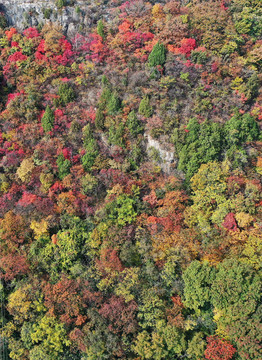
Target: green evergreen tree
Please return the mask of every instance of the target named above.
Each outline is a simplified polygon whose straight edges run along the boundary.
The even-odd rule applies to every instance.
[[[139,107],[139,114],[140,114],[146,117],[150,117],[152,115],[153,111],[152,107],[150,105],[150,101],[148,96],[145,96],[141,101]]]
[[[104,41],[105,38],[104,25],[102,20],[99,20],[97,26],[97,31],[98,35],[100,35]]]
[[[81,161],[85,171],[89,172],[94,163],[96,156],[97,156],[97,152],[88,153],[88,152],[82,156]]]
[[[75,100],[76,96],[74,89],[67,83],[64,83],[59,86],[58,95],[60,96],[59,103],[64,106],[69,103]]]
[[[120,110],[121,106],[121,102],[117,94],[117,93],[114,92],[111,96],[110,101],[109,99],[107,110],[108,108],[108,113],[109,115],[113,115],[117,113]]]
[[[166,60],[166,49],[164,45],[158,42],[153,48],[150,54],[149,53],[148,62],[151,67],[153,67],[159,65],[164,65]]]
[[[42,126],[45,132],[51,131],[53,129],[54,123],[54,113],[52,109],[48,106],[47,106],[44,114],[41,121]]]
[[[231,118],[225,125],[225,138],[229,146],[234,145],[232,144],[240,145],[248,141],[257,140],[259,136],[260,130],[259,132],[259,127],[257,123],[253,117],[248,113],[242,115],[238,113]]]
[[[102,109],[99,107],[97,110],[95,120],[95,125],[98,130],[102,130],[104,129],[104,125],[105,117]]]
[[[83,129],[82,131],[83,135],[83,139],[84,147],[88,146],[89,142],[94,139],[93,137],[93,133],[92,133],[90,124],[88,123]]]
[[[124,145],[124,138],[123,140],[124,132],[124,126],[121,122],[120,124],[112,124],[109,129],[109,134],[108,139],[111,144],[116,145],[123,147]]]
[[[57,159],[58,172],[58,176],[62,181],[64,177],[70,173],[71,163],[69,160],[64,158],[63,154],[60,154]]]
[[[105,87],[109,85],[110,84],[108,79],[104,74],[101,79],[102,86]]]
[[[56,5],[58,9],[62,9],[63,7],[67,5],[67,1],[65,0],[57,0],[56,3]]]
[[[99,108],[102,110],[106,110],[108,106],[108,104],[112,96],[112,92],[110,88],[107,85],[103,90],[99,100]]]
[[[131,135],[133,136],[137,136],[138,134],[142,132],[143,128],[141,125],[141,123],[138,119],[136,114],[134,110],[133,110],[129,113],[127,121],[127,126],[129,130]]]

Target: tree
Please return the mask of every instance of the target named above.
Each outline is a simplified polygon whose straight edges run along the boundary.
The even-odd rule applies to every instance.
[[[181,44],[180,48],[177,49],[179,53],[180,53],[186,56],[187,57],[189,57],[191,53],[196,47],[196,40],[191,38],[185,38],[181,40]]]
[[[186,209],[186,221],[190,226],[195,225],[203,232],[206,233],[210,232],[212,222],[221,225],[229,211],[230,203],[226,196],[226,188],[227,190],[226,177],[228,171],[226,164],[222,165],[216,162],[210,162],[207,164],[203,164],[195,175],[191,178],[191,185],[193,192],[192,198],[193,204],[192,206]]]
[[[104,124],[105,118],[103,110],[99,107],[96,112],[95,123],[96,128],[99,130],[103,130],[104,128]]]
[[[114,115],[120,110],[121,106],[121,102],[116,92],[113,92],[113,94],[111,96],[107,106],[108,114],[110,115]]]
[[[30,284],[28,281],[23,283],[15,290],[8,296],[8,300],[7,309],[9,313],[14,318],[16,323],[22,326],[27,322],[34,321],[37,316],[45,310],[42,300],[42,295],[41,291],[39,287],[40,282],[34,279],[29,279],[31,280]]]
[[[138,119],[134,110],[132,110],[128,115],[127,125],[129,130],[131,134],[131,136],[135,137],[143,131],[143,127],[141,123]]]
[[[1,273],[0,274],[0,278],[2,278],[6,281],[9,281],[19,277],[21,278],[24,275],[28,273],[29,269],[29,264],[25,255],[17,254],[18,253],[14,253],[2,257],[1,259],[0,266]]]
[[[255,312],[261,297],[261,289],[262,285],[260,277],[250,265],[241,263],[235,259],[227,259],[218,265],[218,272],[212,284],[211,293],[212,302],[215,307],[223,312],[223,316],[218,320],[221,324],[234,326],[234,322],[236,319],[245,317]]]
[[[218,271],[215,279],[211,287],[211,299],[213,306],[217,309],[218,315],[216,319],[218,333],[226,333],[230,340],[234,341],[241,359],[258,358],[262,355],[260,343],[262,339],[261,334],[261,318],[261,291],[262,285],[261,276],[251,265],[240,262],[236,259],[227,259],[218,265]]]
[[[141,302],[138,309],[138,316],[139,324],[142,328],[147,330],[149,333],[149,329],[154,329],[159,321],[165,319],[165,305],[164,301],[157,293],[156,289],[151,289],[149,292],[149,289],[144,289],[141,295]]]
[[[70,169],[72,164],[71,164],[70,160],[66,159],[65,159],[63,154],[60,154],[58,157],[56,162],[58,167],[58,176],[62,181],[64,177],[70,173]]]
[[[262,255],[262,236],[261,231],[260,231],[256,229],[251,229],[253,230],[248,230],[248,238],[244,245],[242,252],[241,261],[243,261],[251,265],[256,269],[258,270],[262,268],[262,265],[260,259]]]
[[[194,309],[198,314],[200,309],[209,306],[210,308],[211,296],[210,291],[210,287],[214,280],[215,276],[215,270],[207,263],[201,263],[195,260],[188,267],[183,274],[184,286],[184,294],[185,300],[184,304],[189,308]]]
[[[68,0],[57,0],[56,3],[56,5],[58,9],[62,9],[65,5],[66,7],[67,1]]]
[[[188,357],[195,360],[203,358],[206,345],[206,341],[204,339],[204,334],[201,332],[196,332],[193,337],[188,343],[186,352]]]
[[[137,323],[136,316],[137,306],[136,301],[132,300],[128,302],[125,302],[124,298],[113,295],[108,302],[104,303],[99,311],[99,312],[108,322],[108,329],[114,333],[127,334],[134,334],[137,330]]]
[[[31,262],[36,264],[43,272],[47,272],[52,280],[56,282],[60,279],[62,273],[66,274],[74,272],[74,267],[81,267],[81,262],[84,261],[84,254],[86,250],[86,243],[90,232],[93,227],[89,221],[82,221],[79,217],[66,214],[61,217],[61,225],[63,229],[52,235],[52,242],[49,238],[43,237],[32,243],[30,250],[30,256]]]
[[[98,180],[93,176],[89,174],[86,174],[85,176],[81,178],[81,184],[83,193],[87,195],[91,195],[95,193],[98,185]]]
[[[63,353],[65,346],[68,346],[70,344],[70,340],[67,338],[65,328],[61,323],[57,322],[55,318],[48,316],[43,316],[38,322],[33,325],[33,331],[31,334],[32,341],[36,344],[41,344],[49,356],[50,360],[55,360],[58,358],[59,354]]]
[[[207,347],[205,351],[205,358],[209,360],[231,360],[236,352],[236,350],[228,341],[217,338],[219,337],[213,336],[209,336],[211,337],[207,337]]]
[[[19,178],[20,178],[22,182],[27,182],[30,180],[31,176],[32,173],[35,167],[33,162],[32,159],[31,159],[27,158],[29,159],[24,159],[21,164],[17,171],[17,174]]]
[[[152,115],[153,111],[152,107],[150,105],[150,101],[148,96],[145,96],[141,101],[139,107],[139,113],[144,116],[148,118],[149,117]]]
[[[200,125],[196,118],[190,119],[186,128],[186,136],[185,133],[185,129],[178,131],[175,138],[174,138],[179,157],[178,169],[186,173],[186,180],[189,181],[193,174],[197,171],[201,164],[206,163],[210,161],[219,160],[223,146],[223,133],[220,125],[216,123],[206,121],[201,124]],[[182,130],[184,134],[180,134]]]
[[[152,334],[145,331],[139,333],[136,340],[134,348],[135,352],[143,359],[155,359],[157,360],[172,359],[182,355],[186,347],[186,344],[184,334],[175,327],[162,321],[158,321],[156,325],[155,329]]]
[[[48,132],[52,130],[54,125],[54,121],[55,119],[53,110],[48,105],[41,120],[42,126],[45,132]]]
[[[81,158],[81,161],[86,172],[90,172],[91,170],[91,168],[94,164],[96,158],[99,152],[98,151],[96,142],[92,135],[91,137],[90,135],[89,139],[86,138],[84,139],[85,153]]]
[[[164,45],[158,42],[153,48],[150,54],[149,53],[148,62],[151,67],[153,67],[159,65],[164,65],[166,60],[166,49]]]
[[[0,27],[1,29],[5,29],[6,28],[8,23],[7,24],[7,20],[4,14],[1,14],[0,17]]]
[[[235,144],[236,146],[243,144],[248,141],[253,141],[258,139],[259,133],[259,128],[257,123],[253,117],[247,113],[242,116],[239,114],[234,115],[225,125],[225,131],[226,139],[227,143],[231,145]]]
[[[100,19],[97,24],[97,31],[98,35],[100,35],[101,36],[104,41],[105,39],[106,35],[105,37],[104,26],[103,21]]]
[[[24,218],[20,215],[16,215],[13,211],[8,211],[10,212],[6,212],[3,219],[1,219],[0,226],[1,255],[11,253],[18,248],[23,244],[30,238],[30,231]]]
[[[60,98],[58,99],[58,103],[63,106],[75,100],[76,96],[76,94],[73,88],[67,83],[62,83],[59,87],[58,94]]]
[[[222,222],[222,226],[229,230],[236,231],[237,231],[237,225],[235,217],[233,213],[228,213],[225,218],[223,224]]]
[[[120,227],[125,225],[127,224],[131,224],[136,218],[137,214],[135,210],[135,199],[125,194],[122,194],[117,197],[116,201],[115,201],[108,206],[109,218],[115,219],[117,223]]]
[[[80,284],[80,283],[62,276],[61,280],[55,284],[47,283],[44,288],[43,292],[45,297],[44,304],[48,310],[48,313],[52,316],[60,317],[59,318],[61,322],[67,325],[75,324],[79,326],[83,324],[86,320],[85,312],[87,307],[87,299],[85,299],[88,291],[87,290],[85,295]]]

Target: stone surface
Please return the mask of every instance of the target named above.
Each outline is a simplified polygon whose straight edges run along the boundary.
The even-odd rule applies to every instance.
[[[166,142],[164,138],[161,138],[160,141],[151,137],[149,134],[145,134],[146,146],[147,152],[150,153],[150,149],[153,148],[158,151],[160,157],[160,161],[159,164],[161,168],[164,173],[171,174],[175,169],[177,164],[177,160],[174,155],[175,151],[174,147],[170,144]]]
[[[108,14],[106,14],[106,7],[102,5],[95,5],[94,1],[90,1],[90,4],[83,0],[74,1],[74,5],[70,6],[66,6],[61,9],[57,8],[55,0],[39,0],[35,1],[31,0],[0,0],[0,11],[4,12],[8,21],[9,26],[14,26],[20,31],[28,27],[41,25],[49,21],[56,23],[62,26],[64,33],[70,37],[72,37],[79,31],[84,32],[90,30],[91,27],[95,25],[98,20],[104,16],[108,18]],[[45,14],[48,10],[50,13],[50,17],[46,19]]]

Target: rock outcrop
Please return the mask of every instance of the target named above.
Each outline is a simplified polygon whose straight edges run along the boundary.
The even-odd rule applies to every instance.
[[[58,2],[54,0],[0,0],[0,11],[5,14],[9,26],[13,26],[20,30],[22,30],[28,27],[32,26],[36,27],[49,21],[56,23],[62,26],[64,33],[69,37],[73,37],[78,32],[83,32],[96,24],[96,23],[105,13],[105,7],[102,5],[96,5],[93,0],[89,2],[82,0],[72,1],[68,5],[58,9]]]
[[[153,138],[148,134],[145,135],[147,153],[150,154],[151,150],[153,149],[157,152],[159,156],[158,163],[164,173],[168,174],[172,173],[175,169],[177,164],[177,160],[174,155],[175,154],[175,150],[173,146],[165,141],[166,139],[161,138],[160,141],[157,140]]]

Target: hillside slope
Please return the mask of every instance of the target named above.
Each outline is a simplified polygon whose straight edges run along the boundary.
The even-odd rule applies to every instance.
[[[0,359],[27,360],[186,359],[229,360],[261,360],[261,267],[262,237],[261,231],[262,119],[262,4],[259,0],[146,2],[142,0],[122,1],[112,0],[100,4],[55,2],[61,13],[80,14],[87,23],[75,19],[72,34],[68,33],[71,17],[60,25],[49,21],[26,25],[8,26],[5,13],[0,16],[0,265],[2,311],[1,316]],[[19,14],[11,8],[20,4],[14,0],[10,9],[3,0],[7,14]],[[42,2],[31,2],[30,6],[42,8]]]

